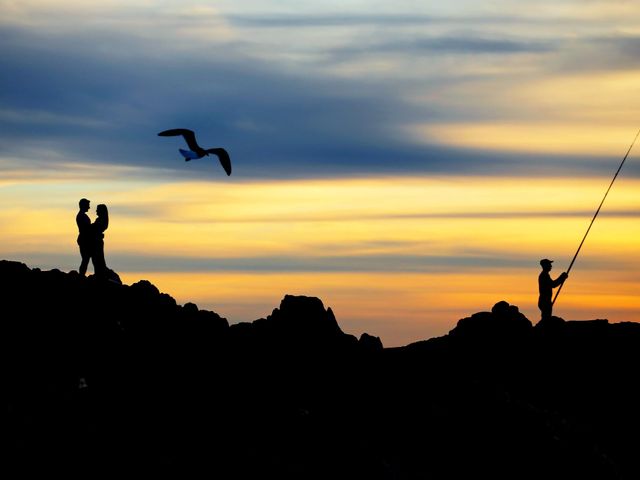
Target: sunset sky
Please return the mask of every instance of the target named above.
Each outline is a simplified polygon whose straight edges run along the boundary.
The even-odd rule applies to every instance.
[[[637,2],[617,0],[375,1],[158,1],[0,0],[0,258],[25,262],[30,267],[68,271],[79,268],[75,215],[80,197],[92,200],[91,218],[98,203],[108,204],[111,222],[105,238],[106,261],[128,284],[146,278],[181,303],[192,301],[237,323],[267,316],[286,293],[316,296],[333,309],[345,333],[378,335],[388,347],[446,334],[458,320],[502,300],[515,304],[535,323],[540,317],[536,304],[540,258],[554,258],[553,278],[567,268],[599,202],[640,125],[640,11]],[[631,154],[583,248],[553,312],[563,318],[640,321],[640,146]],[[232,156],[233,174],[228,178],[214,157],[184,163],[178,151],[183,139],[156,136],[161,130],[180,127],[194,129],[203,147],[224,146]]]

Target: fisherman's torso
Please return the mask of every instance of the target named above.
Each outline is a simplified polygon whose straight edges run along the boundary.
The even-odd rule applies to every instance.
[[[538,280],[539,286],[539,291],[540,297],[546,297],[550,298],[552,296],[553,282],[548,272],[544,271],[540,273]]]

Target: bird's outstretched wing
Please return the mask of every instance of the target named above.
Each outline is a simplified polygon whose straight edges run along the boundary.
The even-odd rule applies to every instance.
[[[196,159],[201,158],[198,154],[189,150],[179,149],[180,152],[185,159],[185,161],[188,161]]]
[[[223,148],[213,148],[208,150],[206,152],[215,154],[218,158],[221,164],[228,176],[230,176],[232,170],[230,157],[227,151]]]
[[[159,136],[183,136],[190,150],[194,151],[201,150],[195,139],[195,134],[192,130],[186,129],[170,129],[165,131],[158,133]]]

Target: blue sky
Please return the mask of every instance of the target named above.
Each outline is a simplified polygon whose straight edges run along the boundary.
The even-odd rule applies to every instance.
[[[598,102],[588,111],[590,99],[572,99],[571,91],[554,90],[551,99],[534,86],[557,79],[560,87],[582,82],[597,95],[602,84],[584,79],[633,71],[640,61],[640,43],[629,2],[493,2],[479,6],[477,2],[398,2],[391,7],[379,2],[151,2],[100,2],[96,7],[81,2],[0,2],[0,55],[5,69],[0,81],[1,154],[20,162],[130,164],[148,167],[150,176],[169,170],[172,177],[200,176],[205,170],[200,164],[185,170],[177,153],[180,141],[154,137],[159,130],[181,126],[194,129],[205,146],[225,146],[234,155],[238,177],[288,177],[430,173],[529,175],[533,174],[584,175],[611,171],[611,162],[625,147],[589,150],[589,141],[561,150],[503,148],[465,143],[468,125],[540,124],[569,125],[589,138],[603,118],[630,138],[636,125],[629,121],[638,104],[617,90],[608,111]],[[451,133],[442,135],[443,124]]]

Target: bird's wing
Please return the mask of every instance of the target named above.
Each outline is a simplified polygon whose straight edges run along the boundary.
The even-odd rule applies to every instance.
[[[230,176],[232,170],[230,157],[227,151],[223,148],[215,148],[211,149],[208,149],[207,152],[215,154],[218,157],[221,164],[228,176]]]
[[[186,129],[171,129],[159,133],[158,136],[183,136],[189,148],[193,151],[201,149],[198,145],[195,138],[195,134],[192,130]]]
[[[185,161],[201,158],[198,154],[194,152],[189,150],[179,149],[180,153],[182,154],[185,159]]]

